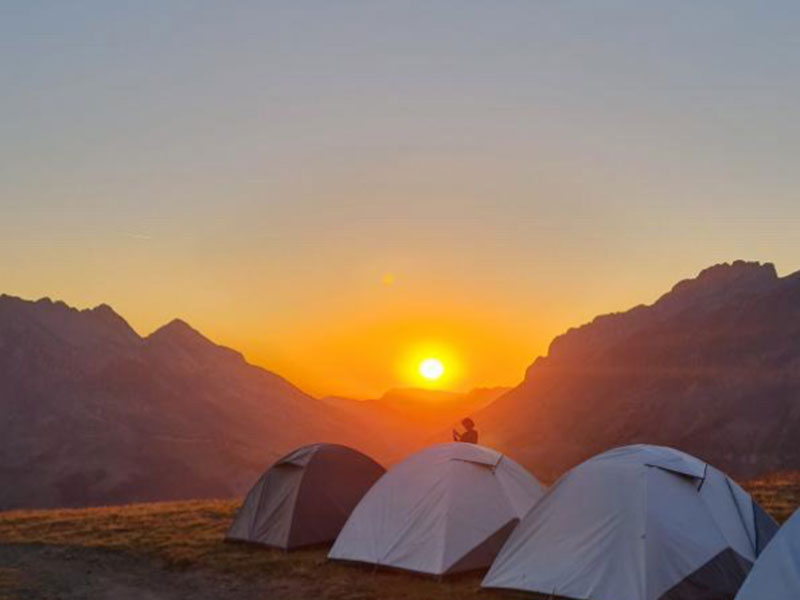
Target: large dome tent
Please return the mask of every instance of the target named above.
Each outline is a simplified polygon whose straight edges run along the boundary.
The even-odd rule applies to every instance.
[[[543,494],[543,488],[531,474],[515,462],[497,451],[477,445],[464,443],[445,443],[432,446],[414,454],[392,468],[372,487],[352,513],[329,553],[330,559],[359,562],[439,576],[488,567],[505,540],[521,518]]]
[[[683,452],[659,446],[636,445],[614,449],[589,459],[562,476],[526,516],[507,541],[483,581],[482,587],[520,590],[580,600],[727,600],[733,597],[756,559],[778,526],[735,482],[709,465]]]
[[[385,471],[381,465],[362,453],[345,446],[321,443],[299,448],[275,462],[257,481],[246,497],[226,536],[226,540],[251,542],[286,550],[333,542],[353,509],[365,493]]]

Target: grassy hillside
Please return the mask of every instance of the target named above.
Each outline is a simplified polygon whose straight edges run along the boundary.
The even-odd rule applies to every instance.
[[[782,472],[765,476],[745,483],[744,487],[751,493],[756,501],[781,523],[788,519],[800,505],[800,472]]]
[[[480,574],[439,581],[395,572],[374,572],[369,568],[327,562],[325,548],[288,553],[221,541],[238,505],[238,500],[140,504],[117,507],[63,510],[0,512],[0,599],[73,598],[157,599],[192,598],[281,599],[314,598],[344,600],[365,600],[369,598],[406,599],[506,598],[519,596],[479,591]],[[744,484],[778,520],[785,520],[800,503],[800,473],[780,473]]]
[[[325,548],[286,553],[247,545],[224,543],[222,539],[239,503],[235,501],[191,501],[70,510],[18,511],[0,513],[0,554],[0,598],[100,597],[111,592],[118,597],[178,598],[187,597],[188,589],[195,598],[315,598],[353,600],[372,598],[407,599],[412,598],[441,599],[477,597],[480,575],[470,575],[440,583],[431,579],[391,572],[373,573],[372,569],[328,562]],[[82,579],[96,579],[96,586],[76,592],[68,571],[77,572]],[[42,571],[54,572],[53,578],[42,577]],[[23,554],[23,559],[14,561],[15,554]],[[107,561],[114,562],[110,569],[104,568]]]

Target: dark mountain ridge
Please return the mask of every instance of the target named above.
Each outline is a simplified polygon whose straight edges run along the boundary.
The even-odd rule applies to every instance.
[[[599,317],[554,339],[546,357],[539,357],[527,371],[525,380],[516,388],[474,416],[486,433],[486,441],[513,454],[545,479],[553,479],[573,465],[602,450],[622,444],[644,442],[671,445],[700,456],[737,477],[749,477],[766,471],[800,468],[800,448],[796,443],[800,420],[800,274],[779,278],[772,264],[738,261],[706,268],[696,278],[682,281],[651,305]]]
[[[369,444],[369,433],[358,431],[344,413],[309,396],[278,375],[247,363],[239,353],[211,342],[179,319],[142,338],[107,305],[81,311],[47,299],[32,302],[0,295],[0,440],[0,508],[90,505],[161,499],[241,495],[265,465],[295,446],[320,440]]]
[[[81,311],[48,299],[33,302],[2,295],[0,303],[0,508],[95,505],[151,500],[241,495],[266,465],[295,446],[322,440],[353,445],[389,463],[422,445],[449,438],[449,426],[472,410],[483,444],[497,447],[549,480],[596,452],[630,442],[660,443],[684,449],[741,478],[771,471],[800,469],[800,449],[797,445],[800,413],[800,273],[779,278],[772,265],[739,261],[707,268],[695,278],[682,281],[652,304],[597,318],[554,339],[547,354],[531,364],[521,385],[511,390],[477,390],[465,395],[398,389],[372,401],[312,398],[278,375],[247,363],[240,353],[214,343],[179,319],[142,338],[107,305]]]

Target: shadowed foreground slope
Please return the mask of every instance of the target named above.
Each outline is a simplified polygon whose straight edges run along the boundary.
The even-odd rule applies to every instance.
[[[446,600],[478,597],[479,573],[441,582],[397,572],[373,572],[370,568],[327,562],[327,549],[314,549],[288,553],[249,545],[225,543],[222,539],[238,505],[238,501],[191,501],[70,510],[0,512],[0,598],[57,598],[75,599],[106,597],[167,600],[180,598],[289,599],[365,600],[369,598]]]
[[[392,600],[448,600],[476,598],[516,598],[520,595],[479,592],[480,572],[440,582],[420,576],[328,562],[326,558],[327,549],[311,549],[290,553],[221,541],[239,503],[219,500],[145,504],[105,508],[0,512],[0,599],[23,598],[34,600],[50,598],[73,600],[96,598],[169,600],[188,597],[200,599],[227,598],[236,600],[271,599],[367,600],[373,598]],[[743,484],[778,520],[784,520],[800,503],[800,473],[782,473]]]

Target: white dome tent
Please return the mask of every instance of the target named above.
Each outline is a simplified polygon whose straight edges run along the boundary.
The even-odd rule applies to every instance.
[[[511,459],[494,450],[468,443],[447,443],[433,446],[414,454],[388,471],[369,491],[354,510],[329,553],[331,559],[361,562],[438,576],[488,567],[505,540],[519,520],[543,494],[543,488],[531,474]]]
[[[274,463],[259,479],[248,494],[226,536],[228,540],[251,542],[288,550],[301,547],[333,542],[355,506],[372,485],[386,470],[367,456],[353,449],[335,444],[314,444],[299,448]]]
[[[482,587],[512,589],[583,600],[721,600],[733,597],[759,554],[778,526],[738,485],[721,472],[690,455],[665,447],[636,445],[614,449],[586,461],[563,476],[521,522],[502,549],[483,582]]]
[[[797,600],[800,596],[800,510],[798,510],[780,529],[759,558],[736,596],[736,600]]]

